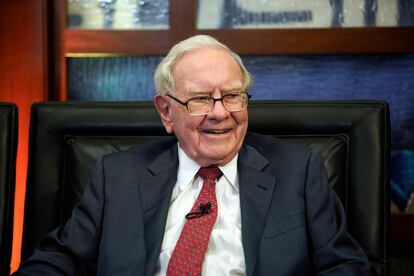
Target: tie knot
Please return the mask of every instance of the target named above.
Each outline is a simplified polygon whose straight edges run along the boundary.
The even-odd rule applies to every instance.
[[[221,177],[222,173],[218,167],[216,166],[212,166],[208,167],[201,167],[198,172],[198,174],[201,178],[206,179],[213,180],[217,179]]]

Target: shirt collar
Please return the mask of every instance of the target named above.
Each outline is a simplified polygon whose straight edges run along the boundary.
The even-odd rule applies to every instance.
[[[178,188],[180,192],[184,190],[187,186],[193,183],[195,176],[201,166],[191,159],[181,148],[178,143],[178,155],[179,165],[178,169],[177,178]],[[231,184],[236,191],[240,191],[239,190],[237,179],[237,167],[238,153],[229,163],[224,166],[219,166],[219,168],[222,172],[227,181]]]

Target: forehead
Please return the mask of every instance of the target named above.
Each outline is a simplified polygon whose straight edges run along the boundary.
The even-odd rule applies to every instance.
[[[241,87],[242,83],[242,72],[240,66],[230,54],[224,50],[213,48],[202,48],[184,54],[177,62],[174,67],[172,72],[176,88],[179,89],[191,90],[198,89],[211,90],[217,88],[226,88],[230,89],[234,88]]]

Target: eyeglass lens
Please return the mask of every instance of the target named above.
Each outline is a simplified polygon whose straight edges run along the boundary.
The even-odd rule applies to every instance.
[[[188,102],[188,108],[189,112],[193,115],[203,115],[207,114],[212,111],[213,108],[216,101],[221,101],[225,109],[230,112],[235,112],[240,111],[246,107],[248,98],[247,94],[243,93],[238,93],[236,94],[228,94],[224,95],[221,99],[214,99],[210,97],[205,97],[198,99],[190,99]]]

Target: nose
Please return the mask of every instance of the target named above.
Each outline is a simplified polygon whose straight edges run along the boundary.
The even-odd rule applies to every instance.
[[[230,114],[230,112],[226,110],[221,100],[216,100],[213,105],[213,108],[211,112],[207,114],[207,118],[212,119],[219,120],[223,120],[227,118]]]

